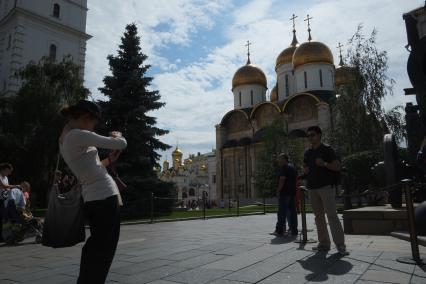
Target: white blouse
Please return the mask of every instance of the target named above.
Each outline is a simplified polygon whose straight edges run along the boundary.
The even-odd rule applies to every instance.
[[[90,131],[77,129],[71,129],[65,136],[60,146],[60,152],[67,165],[82,185],[82,194],[84,202],[98,200],[102,200],[114,195],[118,195],[121,203],[121,200],[117,185],[113,179],[108,173],[106,169],[102,164],[98,155],[97,147],[107,149],[120,150],[126,148],[128,142],[123,138],[115,138],[102,136]]]

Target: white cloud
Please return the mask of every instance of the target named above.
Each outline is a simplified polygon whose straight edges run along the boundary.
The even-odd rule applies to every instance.
[[[394,0],[391,5],[387,0],[362,1],[328,0],[306,1],[288,1],[254,0],[240,7],[233,6],[229,1],[168,1],[134,1],[135,8],[126,1],[119,2],[122,7],[115,8],[116,1],[98,1],[93,2],[93,7],[103,7],[96,11],[94,19],[89,19],[89,32],[96,37],[89,42],[86,72],[88,82],[90,87],[98,86],[107,69],[105,57],[117,49],[117,42],[127,22],[136,21],[141,29],[144,52],[150,56],[150,64],[161,67],[162,71],[154,75],[153,87],[159,89],[166,107],[156,112],[159,125],[170,130],[170,134],[160,139],[174,146],[178,142],[185,154],[208,151],[215,146],[215,124],[219,123],[225,113],[233,108],[233,100],[231,90],[231,82],[233,74],[246,60],[245,41],[250,40],[253,44],[251,48],[252,62],[262,68],[267,75],[269,89],[275,84],[275,60],[280,51],[290,44],[292,35],[290,18],[293,13],[298,14],[297,31],[299,42],[307,40],[306,24],[303,20],[308,13],[314,17],[312,21],[312,34],[314,38],[327,44],[333,52],[337,62],[337,42],[346,42],[355,31],[358,24],[363,23],[366,34],[378,28],[378,48],[388,51],[390,68],[389,75],[397,81],[394,96],[386,99],[385,106],[390,106],[404,103],[410,99],[403,96],[402,89],[410,86],[406,73],[406,61],[408,55],[404,48],[406,41],[405,29],[402,14],[424,3],[420,0]],[[180,55],[179,60],[170,61],[162,55],[161,49],[171,44],[176,44],[191,49],[192,45],[209,52],[204,58],[198,58],[186,65],[180,65],[187,60]],[[196,44],[202,36],[197,32],[202,28],[209,29],[220,23],[216,23],[215,19],[224,13],[229,20],[229,24],[221,30],[221,34],[206,34],[224,39],[225,43],[219,46],[208,46]],[[111,23],[107,21],[109,15],[120,15]],[[161,24],[167,25],[159,33],[153,30]]]

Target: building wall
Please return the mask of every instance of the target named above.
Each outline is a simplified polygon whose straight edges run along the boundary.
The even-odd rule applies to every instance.
[[[234,109],[238,109],[249,108],[259,103],[266,101],[266,90],[267,90],[264,86],[253,84],[244,85],[238,86],[233,89],[234,99]],[[241,101],[239,100],[241,96]],[[253,96],[253,101],[251,100]]]
[[[306,64],[301,66],[296,69],[294,73],[296,82],[296,93],[305,92],[316,90],[333,91],[334,89],[334,65],[326,63],[314,63],[312,64]],[[307,87],[305,87],[305,71],[306,73],[307,83]],[[321,87],[320,73],[320,69],[322,74],[322,85]]]
[[[292,65],[291,63],[288,63],[281,66],[276,70],[278,87],[278,101],[281,101],[296,93],[296,86],[295,78],[293,74],[293,70]],[[286,86],[286,75],[288,79],[288,88]],[[288,93],[287,94],[287,89],[288,89]]]

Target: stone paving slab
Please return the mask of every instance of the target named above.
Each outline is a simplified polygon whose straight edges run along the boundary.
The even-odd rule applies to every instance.
[[[350,256],[339,257],[334,249],[326,253],[313,253],[312,248],[315,244],[309,244],[304,247],[294,243],[294,238],[278,238],[268,234],[275,228],[276,214],[262,215],[215,219],[122,226],[120,240],[115,258],[106,283],[138,283],[160,284],[195,283],[228,284],[259,283],[263,284],[280,283],[356,283],[360,284],[395,283],[426,283],[426,266],[409,265],[396,262],[396,258],[410,255],[410,243],[389,236],[347,235],[346,240]],[[30,239],[17,246],[0,245],[0,283],[41,283],[45,284],[56,283],[68,284],[75,283],[79,272],[79,264],[82,244],[63,249],[51,249],[36,244]],[[308,216],[308,228],[315,228],[312,214]],[[426,251],[425,247],[420,247],[420,254],[425,260]],[[309,238],[316,239],[316,230],[308,233]]]

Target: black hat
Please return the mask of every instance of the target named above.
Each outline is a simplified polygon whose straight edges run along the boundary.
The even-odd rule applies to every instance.
[[[70,106],[70,110],[73,109],[77,110],[81,110],[86,111],[98,119],[101,119],[102,115],[102,111],[99,105],[93,102],[85,100],[80,100],[74,105]]]

